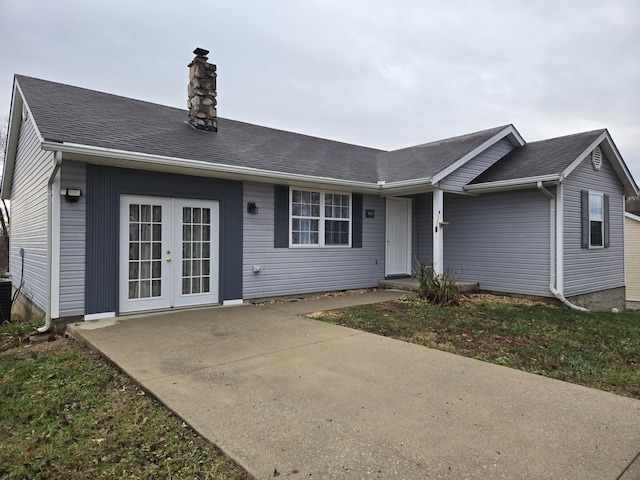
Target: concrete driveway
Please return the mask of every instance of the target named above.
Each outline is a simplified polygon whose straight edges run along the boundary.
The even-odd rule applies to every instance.
[[[262,306],[250,305],[201,309],[80,323],[68,328],[72,336],[90,343],[208,439],[219,446],[258,479],[288,476],[292,479],[428,479],[640,479],[640,401],[550,379],[302,317],[303,313],[401,297],[401,291],[381,291],[364,294]]]

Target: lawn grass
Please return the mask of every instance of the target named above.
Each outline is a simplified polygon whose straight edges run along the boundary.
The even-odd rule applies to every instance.
[[[316,315],[317,319],[362,330],[549,377],[640,399],[640,312],[624,313],[584,313],[532,303],[525,304],[485,301],[466,301],[460,306],[438,307],[410,297],[399,301],[360,306]]]
[[[126,376],[84,347],[68,339],[31,346],[15,342],[23,330],[30,330],[30,326],[12,324],[0,327],[4,349],[0,356],[0,478],[61,478],[68,479],[105,478],[145,478],[250,479],[249,475],[216,447],[202,438],[158,402],[148,396]]]

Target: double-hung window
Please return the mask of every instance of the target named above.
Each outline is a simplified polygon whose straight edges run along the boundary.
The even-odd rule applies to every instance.
[[[298,189],[291,189],[290,195],[291,211],[290,245],[295,246],[351,246],[351,195]]]
[[[603,195],[589,192],[589,248],[598,247],[604,247],[604,208]]]

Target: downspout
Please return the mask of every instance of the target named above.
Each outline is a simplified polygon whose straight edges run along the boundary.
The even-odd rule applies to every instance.
[[[47,289],[46,310],[45,325],[37,329],[41,334],[47,332],[51,327],[51,297],[52,275],[52,233],[53,227],[52,223],[53,211],[53,200],[52,198],[54,182],[62,163],[62,152],[56,150],[54,160],[54,167],[47,185]]]
[[[556,197],[548,190],[543,186],[541,181],[537,181],[537,186],[538,190],[550,199],[550,274],[549,291],[565,306],[573,310],[584,312],[589,312],[590,310],[576,305],[570,302],[556,287],[556,275],[558,235],[559,233],[556,228]]]

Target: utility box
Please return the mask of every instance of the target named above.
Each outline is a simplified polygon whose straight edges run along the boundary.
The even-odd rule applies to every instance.
[[[0,279],[0,323],[11,320],[11,304],[12,284],[11,280],[5,279]]]

